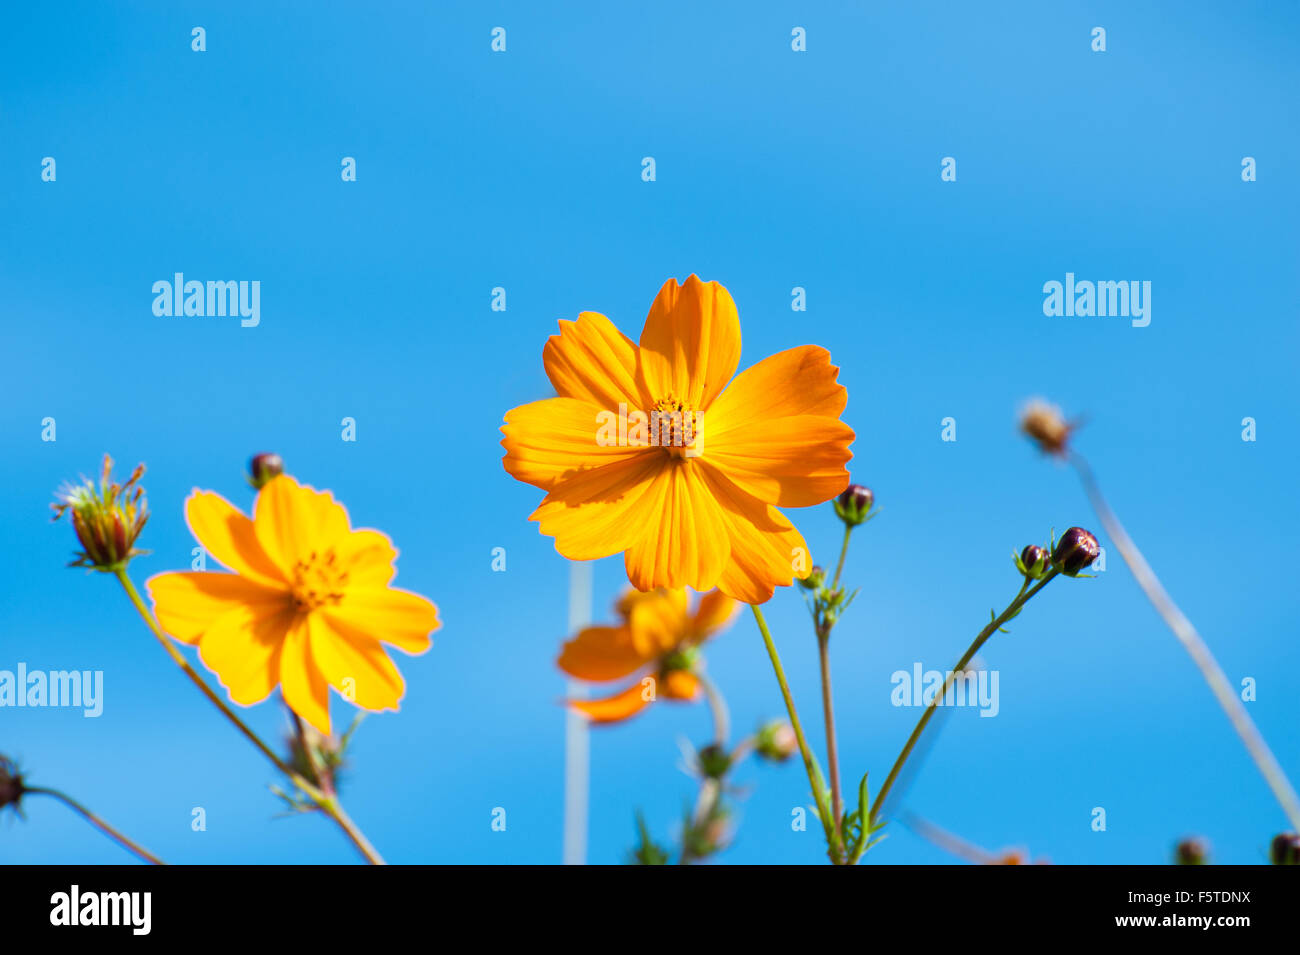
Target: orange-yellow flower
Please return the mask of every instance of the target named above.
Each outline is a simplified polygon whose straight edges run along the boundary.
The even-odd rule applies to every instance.
[[[601,682],[619,680],[642,672],[653,679],[653,684],[638,676],[626,689],[602,699],[568,701],[595,723],[610,723],[628,719],[658,697],[691,702],[699,697],[700,682],[694,671],[698,646],[728,624],[738,604],[716,589],[701,597],[693,614],[689,612],[685,591],[661,589],[649,592],[628,591],[616,606],[622,622],[616,626],[595,626],[583,630],[563,646],[557,664],[563,671],[584,681]]]
[[[218,677],[234,702],[247,705],[263,701],[278,685],[289,708],[322,733],[330,732],[329,686],[367,710],[397,709],[405,683],[380,641],[416,655],[429,649],[431,632],[440,626],[435,605],[422,596],[390,587],[397,553],[386,535],[371,529],[352,530],[346,509],[328,492],[319,492],[283,474],[270,480],[258,494],[251,520],[214,492],[195,489],[185,504],[189,528],[210,555],[234,572],[166,572],[146,582],[160,623],[178,641],[197,646],[201,659]]]
[[[742,345],[736,306],[724,286],[690,276],[684,283],[668,280],[653,303],[637,345],[602,315],[586,311],[549,339],[543,353],[546,371],[559,396],[515,408],[505,416],[504,465],[509,474],[548,493],[532,517],[563,556],[580,561],[623,553],[630,582],[640,591],[666,588],[719,589],[742,602],[761,603],[812,568],[803,537],[776,507],[815,505],[845,489],[853,430],[839,420],[848,398],[826,349],[807,345],[778,353],[736,375]]]

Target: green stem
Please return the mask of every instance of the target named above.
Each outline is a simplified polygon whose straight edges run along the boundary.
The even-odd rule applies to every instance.
[[[49,796],[61,802],[79,814],[93,826],[145,862],[155,865],[166,865],[163,861],[126,836],[83,805],[61,791],[45,787],[30,787],[24,786],[21,791],[25,794],[36,794]]]
[[[843,832],[842,823],[844,814],[832,693],[829,657],[829,633],[819,633],[818,637],[823,707],[827,746],[828,768],[830,779],[832,797],[832,810],[836,836],[843,843]]]
[[[764,616],[758,605],[750,605],[774,670],[800,751],[820,817],[826,831],[829,852],[833,861],[838,862],[840,854],[836,831],[827,802],[825,783],[816,760],[807,743],[779,656]]]
[[[124,568],[115,570],[115,575],[138,613],[167,653],[193,683],[208,699],[273,765],[291,780],[323,811],[339,826],[370,864],[384,864],[383,860],[343,809],[335,797],[320,790],[291,768],[244,723],[208,685],[175,646],[145,603]]]
[[[845,564],[851,533],[853,529],[853,525],[846,524],[845,532],[834,578],[831,587],[832,591],[837,587]]]
[[[955,666],[948,674],[942,688],[927,705],[916,726],[893,765],[882,787],[877,793],[869,813],[869,823],[874,824],[895,781],[931,718],[957,676],[965,671],[971,660],[989,638],[1059,573],[1059,569],[1053,568],[1034,586],[1030,589],[1027,577],[1017,597],[979,633]]]
[[[1160,581],[1105,499],[1086,461],[1081,455],[1072,454],[1071,459],[1093,506],[1110,538],[1115,544],[1145,595],[1195,663],[1287,817],[1293,830],[1300,831],[1300,798],[1204,640],[1191,622],[1165,591]]]

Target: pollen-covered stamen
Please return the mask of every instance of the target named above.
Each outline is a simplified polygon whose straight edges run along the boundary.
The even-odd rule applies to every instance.
[[[293,568],[291,584],[292,599],[296,609],[302,613],[327,605],[337,605],[343,598],[349,575],[337,559],[334,549],[330,548],[322,552],[312,551],[307,558],[298,560]]]
[[[688,408],[682,400],[671,394],[657,400],[650,414],[650,444],[663,448],[673,455],[680,457],[695,445],[700,433],[701,416],[693,409]]]

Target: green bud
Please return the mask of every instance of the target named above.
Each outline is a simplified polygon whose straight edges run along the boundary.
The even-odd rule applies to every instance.
[[[835,511],[842,521],[850,527],[855,527],[866,521],[875,500],[872,491],[863,485],[851,484],[834,501]]]

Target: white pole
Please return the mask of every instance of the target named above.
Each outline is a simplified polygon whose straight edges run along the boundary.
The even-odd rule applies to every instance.
[[[563,860],[564,865],[582,865],[586,863],[586,849],[588,825],[589,759],[589,731],[586,717],[566,707]],[[592,615],[592,570],[590,562],[570,561],[568,632],[570,636],[590,624]],[[586,687],[578,681],[568,680],[567,692],[570,697],[585,695]]]

